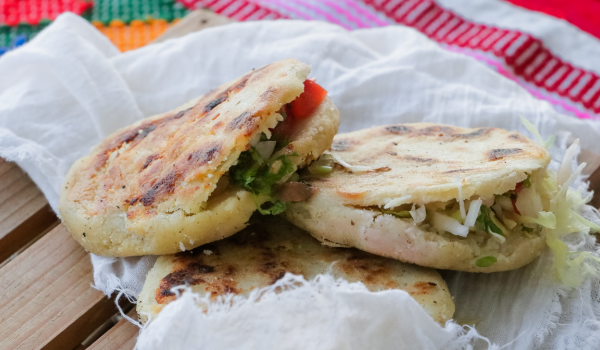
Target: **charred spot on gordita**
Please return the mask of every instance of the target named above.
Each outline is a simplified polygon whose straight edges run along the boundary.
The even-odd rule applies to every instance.
[[[241,128],[243,126],[252,124],[253,115],[254,114],[248,111],[245,111],[231,121],[228,126],[228,130],[232,130]]]
[[[461,169],[456,169],[443,172],[443,174],[449,174],[462,172],[466,172],[474,170],[475,169],[469,168],[459,168]]]
[[[523,142],[527,141],[526,140],[523,136],[517,133],[513,133],[515,134],[510,134],[509,137],[511,139]]]
[[[193,262],[186,265],[184,268],[171,273],[164,277],[160,282],[155,295],[155,299],[157,303],[162,304],[171,301],[174,295],[171,291],[171,287],[182,285],[194,285],[202,283],[205,283],[205,280],[197,275],[209,274],[214,272],[214,266],[205,265]]]
[[[426,294],[431,293],[437,286],[437,284],[432,282],[419,281],[412,286],[416,289],[416,291],[409,294],[414,295]]]
[[[192,167],[192,168],[200,166],[207,164],[216,158],[221,150],[221,144],[215,143],[205,148],[199,149],[189,154],[187,158],[188,163],[188,167]]]
[[[204,112],[207,113],[209,112],[220,104],[227,99],[228,95],[227,91],[226,91],[222,93],[217,97],[217,98],[207,103],[205,107],[204,108]]]
[[[143,166],[142,165],[142,170],[146,169],[150,164],[151,162],[160,157],[160,155],[158,154],[154,154],[149,156],[148,156]]]
[[[394,125],[384,128],[388,131],[395,134],[404,134],[412,132],[412,128],[408,126],[404,125]]]
[[[344,139],[340,139],[342,140],[334,140],[331,146],[331,150],[334,151],[339,152],[346,151],[350,150],[353,146],[360,143],[358,140]]]
[[[467,139],[472,138],[474,138],[488,134],[492,129],[493,128],[481,128],[466,134],[454,134],[451,136],[455,137]]]
[[[488,159],[492,161],[501,159],[505,157],[506,156],[513,155],[522,152],[522,149],[518,148],[512,148],[508,149],[493,149],[488,152]]]
[[[432,158],[425,158],[410,156],[406,156],[402,158],[404,159],[420,163],[435,163],[439,162],[439,160]]]
[[[175,190],[175,184],[180,180],[183,175],[180,171],[172,171],[163,178],[154,184],[149,191],[146,192],[139,200],[144,206],[148,206],[153,204],[156,199],[156,197],[162,194],[171,193]],[[135,204],[135,200],[133,200],[130,205]]]
[[[440,137],[452,135],[455,129],[453,127],[436,125],[437,126],[433,126],[415,130],[416,135],[432,136],[436,136],[436,135]]]
[[[178,119],[184,116],[184,114],[188,112],[188,111],[192,109],[192,107],[188,108],[179,112],[171,117],[174,119]]]
[[[240,82],[229,87],[218,95],[211,101],[206,104],[204,108],[204,112],[207,113],[211,111],[223,102],[227,100],[231,93],[235,93],[241,90],[245,87],[246,83],[253,73],[254,72],[247,74],[238,81]]]

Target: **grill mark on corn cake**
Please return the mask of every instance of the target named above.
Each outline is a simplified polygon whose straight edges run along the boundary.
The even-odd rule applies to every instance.
[[[504,157],[513,155],[521,152],[523,150],[519,148],[512,148],[510,149],[492,149],[488,154],[488,158],[491,160],[498,160],[504,158]]]
[[[435,125],[422,128],[412,126],[399,124],[401,125],[396,125],[386,126],[385,128],[388,132],[399,135],[416,136],[431,136],[446,137],[468,139],[484,136],[494,129],[492,128],[481,128],[466,132],[462,132],[456,127],[441,125]]]
[[[457,198],[458,194],[455,177],[459,176],[463,181],[462,185],[465,199],[476,193],[483,196],[503,193],[514,188],[516,183],[525,179],[529,172],[547,166],[550,160],[549,153],[542,147],[517,133],[495,128],[479,128],[473,129],[426,123],[418,123],[377,127],[335,136],[334,144],[340,140],[343,145],[355,143],[359,146],[336,151],[333,147],[331,152],[339,156],[351,165],[383,168],[387,171],[376,171],[353,173],[337,166],[327,179],[310,176],[305,178],[319,189],[332,191],[345,203],[363,206],[384,205],[387,200],[407,195],[412,195],[410,202],[420,204],[435,201],[444,201]],[[360,143],[367,139],[369,143]]]
[[[170,266],[169,273],[159,279],[151,273],[146,283],[155,284],[151,289],[152,302],[163,306],[176,298],[169,288],[180,285],[191,285],[194,291],[204,293],[209,292],[212,298],[229,293],[240,294],[247,294],[253,289],[272,285],[287,272],[304,275],[308,279],[325,272],[331,265],[334,276],[344,278],[351,282],[361,281],[372,291],[391,289],[401,289],[407,291],[420,303],[428,306],[428,312],[439,322],[444,322],[451,317],[454,309],[446,284],[436,271],[377,256],[354,249],[332,248],[324,246],[307,234],[278,218],[271,218],[265,223],[250,227],[232,237],[197,248],[190,252],[184,252],[169,256],[161,257],[155,268]],[[441,310],[435,309],[438,305],[448,309]],[[211,252],[210,256],[202,253],[207,250]],[[143,290],[149,290],[149,286],[145,285]]]
[[[291,64],[302,65],[299,61],[291,60],[283,63],[278,62],[252,71],[237,80],[222,86],[199,99],[192,107],[145,120],[119,131],[105,139],[92,153],[79,171],[77,178],[67,185],[71,199],[83,205],[90,215],[99,215],[118,206],[125,211],[130,210],[128,219],[132,219],[149,211],[129,209],[130,206],[154,207],[170,196],[181,191],[181,195],[189,192],[180,185],[209,193],[214,188],[219,176],[228,169],[222,170],[210,177],[201,176],[209,170],[216,168],[230,156],[235,158],[245,149],[250,137],[257,132],[266,117],[278,110],[283,101],[275,106],[272,101],[281,100],[288,92],[277,88],[280,79],[287,79],[285,66]],[[241,99],[256,98],[247,103],[241,113],[231,114],[234,109],[230,106],[221,108],[226,101],[235,101],[238,94]],[[257,97],[251,96],[255,92],[245,89],[256,89],[262,79],[268,79],[270,85],[262,84],[264,90],[258,92]],[[108,207],[108,197],[118,198],[116,205]],[[127,174],[139,173],[135,179]],[[216,141],[204,142],[212,138]],[[303,79],[297,79],[300,85]],[[199,201],[206,200],[207,196]]]

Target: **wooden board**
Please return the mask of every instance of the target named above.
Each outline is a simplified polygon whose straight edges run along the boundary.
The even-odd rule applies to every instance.
[[[219,15],[207,10],[195,10],[188,14],[183,19],[173,26],[168,29],[160,36],[153,41],[153,43],[162,42],[171,39],[181,37],[187,34],[211,27],[218,26],[233,22],[229,18]]]
[[[57,224],[58,219],[51,209],[43,194],[24,172],[16,164],[0,159],[0,263],[7,259],[49,228]]]
[[[88,350],[130,350],[134,348],[140,328],[125,319],[122,319],[112,328],[89,347]],[[127,315],[133,319],[137,319],[138,316],[134,309]]]
[[[0,349],[72,349],[84,340],[90,333],[101,325],[117,311],[114,302],[90,286],[93,280],[89,254],[74,240],[64,226],[59,225],[10,262],[0,270],[0,327]]]

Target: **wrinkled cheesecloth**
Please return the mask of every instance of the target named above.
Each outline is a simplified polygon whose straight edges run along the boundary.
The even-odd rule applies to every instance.
[[[342,113],[341,132],[385,124],[426,121],[472,127],[491,126],[517,130],[531,137],[519,120],[520,115],[531,121],[545,138],[554,133],[558,138],[551,151],[555,159],[550,167],[558,168],[570,133],[580,138],[582,147],[600,154],[600,124],[558,114],[549,104],[531,97],[525,90],[469,57],[448,52],[412,29],[396,26],[350,32],[322,22],[281,21],[235,24],[209,29],[182,38],[121,54],[103,35],[81,18],[66,13],[24,47],[0,57],[0,155],[19,164],[40,187],[55,211],[62,182],[71,164],[111,132],[143,118],[173,108],[249,70],[282,58],[295,57],[312,65],[312,75],[325,87]],[[488,342],[510,349],[593,349],[600,345],[600,279],[591,276],[578,288],[568,289],[557,283],[552,270],[552,253],[548,251],[527,267],[511,272],[488,274],[443,272],[456,303],[456,320],[475,322],[475,329],[464,328],[451,321],[443,328],[433,322],[408,294],[402,291],[368,292],[362,285],[336,281],[327,275],[311,282],[289,275],[277,285],[295,286],[288,292],[277,294],[269,287],[259,302],[238,299],[211,304],[205,315],[192,305],[206,299],[187,293],[164,309],[163,313],[141,333],[138,349],[178,348],[344,348],[488,348]],[[107,258],[92,256],[95,287],[109,295],[119,291],[133,299],[142,288],[146,272],[152,267],[155,257]],[[575,234],[568,238],[571,249],[595,251],[595,240]],[[598,222],[596,213],[588,207],[580,208],[586,217]]]

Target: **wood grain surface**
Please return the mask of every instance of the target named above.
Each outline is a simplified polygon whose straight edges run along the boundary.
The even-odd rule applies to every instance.
[[[31,246],[0,270],[0,322],[0,349],[72,349],[82,342],[89,334],[112,316],[117,311],[114,302],[90,286],[93,280],[89,254],[74,240],[64,226],[59,225]]]
[[[25,173],[14,163],[6,161],[0,158],[0,263],[7,259],[49,228],[57,224],[58,219],[51,209],[43,194]]]
[[[206,28],[218,26],[233,22],[229,18],[219,15],[207,10],[196,10],[191,12],[177,23],[168,29],[160,36],[153,41],[153,43],[163,42],[169,39],[177,38],[193,32],[199,31]]]
[[[134,348],[137,338],[140,329],[130,322],[125,319],[122,319],[113,327],[88,348],[90,350],[130,350]],[[138,319],[138,316],[134,309],[128,313],[128,316],[134,319]]]

